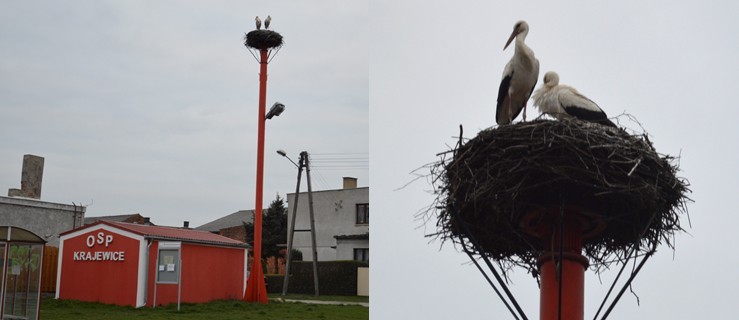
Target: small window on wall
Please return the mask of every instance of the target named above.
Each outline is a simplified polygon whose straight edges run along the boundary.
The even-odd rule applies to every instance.
[[[357,204],[356,207],[356,224],[369,224],[369,204]]]
[[[365,262],[369,263],[369,249],[367,248],[355,248],[354,251],[354,260],[359,261]]]

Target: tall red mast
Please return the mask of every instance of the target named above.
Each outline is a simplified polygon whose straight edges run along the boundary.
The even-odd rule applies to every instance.
[[[253,254],[254,258],[251,269],[248,281],[244,300],[248,302],[268,303],[261,260],[262,224],[263,173],[264,163],[264,144],[266,104],[267,70],[268,60],[268,49],[260,49],[260,75],[259,79],[260,83],[259,95],[258,118],[257,164],[256,173],[256,192],[254,216],[254,231]]]
[[[268,302],[261,260],[262,254],[262,212],[264,157],[265,123],[266,119],[266,103],[267,69],[271,49],[278,48],[282,45],[282,36],[278,33],[271,30],[258,30],[262,23],[257,19],[257,30],[249,32],[245,38],[245,47],[259,50],[259,56],[258,60],[260,64],[259,85],[258,124],[257,156],[254,221],[253,260],[244,296],[244,300],[248,302],[266,303]]]

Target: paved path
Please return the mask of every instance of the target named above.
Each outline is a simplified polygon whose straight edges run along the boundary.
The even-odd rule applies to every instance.
[[[304,300],[288,299],[284,299],[285,302],[295,302],[311,304],[319,304],[340,305],[358,305],[366,307],[369,307],[369,303],[365,302],[356,302],[336,301],[332,301],[310,300]]]

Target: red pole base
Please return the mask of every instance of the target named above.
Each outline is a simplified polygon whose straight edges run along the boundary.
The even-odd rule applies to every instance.
[[[244,297],[244,302],[252,302],[266,304],[268,303],[268,300],[264,278],[264,275],[261,267],[261,263],[255,260],[247,282],[247,285]]]

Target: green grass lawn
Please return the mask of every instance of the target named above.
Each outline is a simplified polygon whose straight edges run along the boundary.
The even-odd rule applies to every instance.
[[[369,308],[360,306],[319,305],[298,303],[281,303],[271,302],[267,305],[246,303],[239,301],[218,301],[202,304],[181,304],[181,311],[177,311],[176,304],[167,307],[151,308],[136,308],[75,301],[48,299],[44,299],[41,308],[41,318],[59,320],[79,320],[92,319],[96,320],[159,319],[216,319],[220,320],[237,319],[262,319],[266,320],[289,319],[323,319],[369,319]]]

